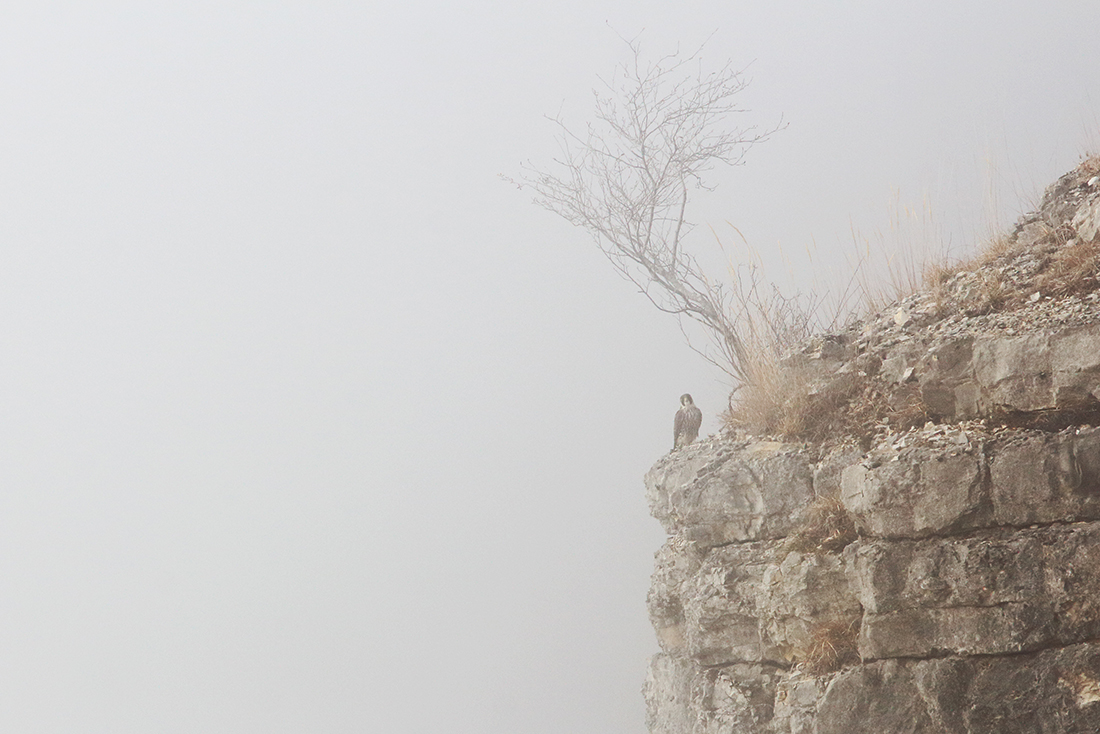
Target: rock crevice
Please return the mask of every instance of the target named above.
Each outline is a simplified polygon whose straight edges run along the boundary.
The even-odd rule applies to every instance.
[[[840,334],[829,335],[788,361],[816,395],[849,388],[853,375],[866,375],[918,398],[929,422],[913,429],[876,425],[861,442],[791,440],[741,432],[704,439],[663,457],[645,476],[647,501],[670,538],[657,554],[648,607],[661,652],[653,658],[644,688],[651,734],[778,734],[1100,732],[1100,426],[1100,294],[1095,273],[1054,280],[1050,270],[1066,271],[1064,248],[1100,245],[1100,165],[1093,161],[1060,179],[1013,231],[1008,254],[952,276]],[[975,298],[992,277],[998,280],[1001,311]]]

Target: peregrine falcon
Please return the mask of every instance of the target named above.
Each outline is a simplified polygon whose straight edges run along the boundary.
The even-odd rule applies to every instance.
[[[674,428],[674,449],[688,445],[696,439],[701,425],[702,417],[700,409],[694,405],[693,400],[690,394],[683,394],[680,399],[681,407],[675,415]]]

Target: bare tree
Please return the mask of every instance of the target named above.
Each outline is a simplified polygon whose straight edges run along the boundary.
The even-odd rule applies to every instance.
[[[684,243],[693,226],[686,216],[692,190],[713,190],[703,176],[718,164],[739,165],[750,148],[778,130],[734,127],[730,118],[743,111],[734,99],[749,83],[729,62],[713,72],[702,71],[701,48],[689,55],[670,54],[651,62],[644,60],[638,41],[627,41],[632,57],[595,91],[595,118],[581,134],[568,127],[560,116],[550,118],[559,128],[560,153],[553,171],[526,167],[524,180],[537,192],[535,202],[588,231],[619,273],[635,284],[659,310],[672,314],[698,322],[708,331],[718,354],[691,346],[740,382],[751,382],[750,348],[756,326],[750,307],[760,293],[756,269],[736,270],[727,284],[708,277]]]

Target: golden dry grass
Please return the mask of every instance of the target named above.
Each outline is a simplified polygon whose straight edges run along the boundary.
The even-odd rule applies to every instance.
[[[787,538],[784,545],[787,550],[803,553],[820,552],[838,552],[858,537],[853,518],[838,498],[834,496],[817,497],[807,508],[799,525]]]
[[[1084,294],[1100,288],[1100,237],[1088,243],[1076,240],[1072,228],[1036,222],[1026,243],[1007,235],[991,236],[971,259],[949,262],[945,256],[927,258],[922,262],[912,255],[899,255],[888,262],[888,285],[876,291],[869,286],[861,259],[851,280],[863,291],[865,304],[881,306],[883,296],[896,300],[921,289],[931,297],[933,317],[942,318],[957,313],[974,316],[1016,309],[1031,304],[1035,293],[1054,298]],[[723,415],[727,427],[794,440],[823,441],[853,436],[866,446],[875,434],[887,427],[896,431],[918,426],[929,419],[915,384],[892,385],[872,374],[857,371],[831,377],[823,384],[815,383],[814,376],[781,359],[774,344],[757,341],[752,346],[749,362],[754,366],[748,380],[731,397],[729,410]],[[1024,279],[1014,269],[1013,260],[1026,252],[1039,259],[1038,269]],[[1080,182],[1100,173],[1100,154],[1086,158],[1075,171]],[[952,280],[961,273],[969,273],[961,287]],[[762,320],[770,324],[772,314],[762,309]]]
[[[860,662],[858,650],[858,637],[860,629],[860,617],[850,621],[842,620],[822,622],[815,626],[811,632],[810,644],[800,657],[801,668],[812,675],[822,675],[836,671],[844,666]]]
[[[1084,157],[1079,167],[1083,175],[1091,176],[1100,175],[1100,153],[1092,153]]]
[[[943,259],[924,265],[923,287],[933,294],[943,313],[960,312],[972,315],[1011,310],[1024,306],[1034,291],[1055,298],[1090,292],[1100,287],[1100,241],[1084,242],[1075,239],[1075,232],[1068,226],[1039,221],[1032,224],[1037,231],[1032,241],[1022,243],[1003,233],[988,237],[972,257],[952,262]],[[1006,283],[998,269],[1029,250],[1043,254],[1044,262],[1041,271],[1033,281]],[[964,303],[952,303],[942,288],[952,276],[964,271],[978,273],[979,285]],[[1083,181],[1100,173],[1100,155],[1090,155],[1081,162],[1075,171],[1078,180]]]
[[[1056,298],[1087,293],[1097,289],[1100,285],[1098,278],[1100,274],[1100,241],[1084,242],[1075,240],[1064,243],[1052,256],[1048,265],[1035,281],[1035,288],[1044,295]]]
[[[773,363],[765,374],[761,369],[758,381],[742,386],[731,398],[729,409],[722,415],[727,427],[760,435],[770,435],[791,440],[826,442],[852,437],[866,447],[878,432],[885,429],[902,430],[922,425],[929,419],[916,384],[892,385],[875,376],[855,371],[835,376],[829,382],[815,389],[810,387],[807,375],[799,369]]]

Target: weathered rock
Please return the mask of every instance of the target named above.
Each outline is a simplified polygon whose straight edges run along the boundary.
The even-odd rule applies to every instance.
[[[715,549],[688,575],[691,564],[665,563],[669,572],[655,575],[649,606],[664,650],[685,655],[704,666],[767,662],[783,665],[805,658],[814,643],[815,631],[832,622],[856,623],[862,613],[859,652],[864,659],[930,656],[950,651],[961,654],[989,654],[1026,651],[1100,637],[1100,523],[1087,523],[1022,531],[998,530],[976,537],[942,539],[857,541],[841,556],[834,554],[807,554],[785,551],[781,542],[735,544]]]
[[[686,734],[691,732],[697,717],[697,711],[692,708],[692,688],[699,668],[690,661],[666,654],[652,656],[643,689],[643,694],[646,704],[646,722],[648,731],[654,734]]]
[[[797,512],[813,498],[813,471],[810,458],[800,446],[771,441],[756,440],[732,445],[701,442],[670,454],[656,464],[645,477],[650,510],[670,534],[681,534],[702,549],[728,543],[783,537],[795,525]]]
[[[1021,655],[875,661],[820,677],[759,665],[736,665],[707,670],[660,654],[653,659],[645,686],[648,730],[653,734],[878,734],[1094,734],[1100,730],[1100,644],[1086,643]]]
[[[796,675],[779,682],[771,727],[741,730],[790,734],[879,734],[901,732],[915,734],[1093,734],[1100,729],[1100,646],[1090,643],[1025,655],[881,661],[859,666],[831,676],[812,678]]]
[[[757,542],[730,545],[712,551],[692,579],[683,585],[683,605],[686,631],[685,636],[687,653],[701,665],[716,665],[740,662],[781,661],[783,656],[764,634],[762,616],[765,572],[775,561],[775,544]]]
[[[684,587],[696,574],[701,564],[701,556],[691,544],[678,535],[670,539],[655,555],[655,567],[647,600],[650,620],[654,627],[661,649],[666,652],[681,652],[684,648],[684,613],[682,600],[685,594]]]
[[[857,592],[849,587],[849,575],[843,558],[839,554],[790,552],[777,564],[769,565],[765,570],[762,593],[758,597],[758,615],[762,622],[762,635],[770,650],[778,651],[785,661],[802,661],[811,656],[819,630],[827,626],[857,627],[862,613]]]
[[[1092,176],[1087,167],[1079,167],[1062,176],[1044,192],[1037,212],[1045,223],[1053,229],[1063,227],[1071,222],[1090,192],[1087,182]]]
[[[853,582],[864,610],[859,649],[863,659],[933,656],[949,652],[972,655],[1028,651],[1087,640],[1100,635],[1100,522],[1024,530],[999,530],[972,537],[915,541],[861,541],[848,547]]]
[[[705,668],[665,655],[658,655],[652,659],[643,691],[647,702],[647,724],[652,734],[725,734],[743,731],[766,731],[773,718],[777,684],[783,673],[781,669],[764,665],[738,664],[717,668]]]
[[[805,657],[820,626],[832,623],[856,626],[861,612],[857,592],[848,587],[848,572],[843,558],[837,554],[800,553],[787,550],[784,543],[760,542],[729,545],[713,549],[700,564],[693,549],[671,542],[660,552],[648,599],[650,614],[663,651],[690,656],[699,664],[710,666],[737,663],[770,662],[783,665]]]
[[[703,670],[696,678],[696,685],[693,691],[693,701],[696,711],[693,734],[727,734],[731,732],[758,731],[767,727],[773,718],[776,686],[784,671],[773,666],[741,664],[736,664],[720,668]]]
[[[816,497],[840,497],[842,489],[842,478],[844,470],[851,466],[860,462],[864,454],[863,450],[852,444],[843,444],[836,447],[825,455],[814,467],[813,476],[813,488]]]
[[[829,675],[819,677],[810,675],[804,675],[797,671],[780,680],[777,686],[772,722],[768,729],[757,729],[756,732],[771,732],[787,734],[814,734],[818,708],[822,703],[827,688],[833,677]]]
[[[979,338],[975,342],[972,356],[971,373],[978,399],[977,409],[981,415],[996,409],[1025,412],[1049,409],[1055,406],[1049,336],[1043,332],[1016,337]]]
[[[1095,240],[1100,232],[1100,196],[1093,194],[1084,204],[1079,206],[1071,221],[1071,225],[1081,241],[1088,242]]]
[[[1061,521],[1100,520],[1100,428],[1082,428],[1053,434],[1036,431],[1011,435],[991,445],[990,472],[991,497],[995,524],[1020,526]]]
[[[958,417],[962,419],[977,416],[979,412],[977,387],[972,377],[972,364],[974,348],[974,337],[967,336],[938,344],[931,349],[919,364],[918,371],[921,394],[927,410],[933,415]]]
[[[794,475],[804,488],[807,474],[821,486],[802,490],[799,496],[840,486],[842,500],[866,535],[842,552],[796,552],[784,538],[712,544],[717,535],[685,522],[658,554],[648,605],[664,656],[655,659],[646,691],[653,711],[651,731],[687,732],[686,720],[699,732],[768,731],[772,707],[790,731],[839,731],[864,717],[888,728],[867,731],[939,731],[930,721],[946,721],[946,712],[915,713],[918,699],[904,699],[918,675],[908,667],[871,667],[865,675],[840,678],[826,690],[804,681],[798,689],[784,689],[788,667],[809,659],[823,625],[837,624],[859,630],[859,654],[865,661],[1028,653],[1100,637],[1100,522],[1073,522],[1100,519],[1100,428],[1069,429],[1054,433],[1022,428],[985,433],[979,423],[958,428],[934,427],[884,439],[865,456],[841,447],[814,464],[798,445],[783,452],[764,442],[702,445],[665,464],[665,477],[695,469],[694,482],[717,482],[738,474],[720,470],[733,456],[800,467],[796,472],[755,468],[760,495],[778,497]],[[772,533],[797,531],[801,510],[785,525],[771,524]],[[695,487],[671,493],[669,507],[680,507]],[[867,701],[852,703],[849,689],[862,691]],[[891,696],[902,696],[903,707],[882,704]],[[861,712],[854,720],[846,712],[851,705]],[[767,697],[777,689],[782,699]]]
[[[841,479],[841,499],[865,535],[889,538],[914,538],[951,534],[988,527],[1100,519],[1100,429],[1084,427],[1053,433],[1031,430],[999,433],[996,437],[960,430],[950,435],[942,430],[939,442],[932,442],[915,433],[903,447],[883,441],[863,459],[844,468]]]
[[[914,676],[911,668],[896,661],[885,661],[877,665],[863,665],[850,672],[836,676],[827,687],[817,710],[817,719],[814,731],[818,734],[856,734],[860,732],[874,733],[911,734],[932,731],[932,720],[923,701],[916,693]]]
[[[1033,734],[1037,733],[1078,734],[1100,731],[1100,706],[1095,705],[1100,699],[1100,649],[1094,644],[1084,644],[1020,657],[954,658],[926,661],[910,664],[915,674],[917,693],[927,704],[932,726],[929,731],[951,734]]]
[[[1100,389],[1100,324],[1063,331],[1051,338],[1051,367],[1053,372],[1052,385],[1054,396],[1053,406],[1060,409],[1084,410],[1095,409],[1100,403],[1095,395]]]
[[[981,453],[973,450],[960,452],[959,447],[933,448],[914,446],[900,450],[886,449],[874,453],[869,463],[854,464],[843,471],[841,483],[841,500],[865,533],[878,537],[920,537],[987,525],[992,514],[985,483],[985,460]]]
[[[1100,355],[1100,286],[1084,246],[1100,237],[1100,157],[1061,178],[987,259],[948,275],[927,292],[914,293],[839,335],[820,337],[782,363],[802,397],[790,405],[816,409],[827,421],[799,434],[815,442],[799,444],[739,435],[701,440],[660,460],[645,478],[650,508],[672,537],[658,553],[647,606],[663,652],[652,660],[645,687],[649,731],[662,734],[1096,734],[1100,729],[1100,427]],[[810,426],[813,410],[796,415],[790,426]],[[847,421],[828,422],[834,410],[852,410]],[[826,436],[836,425],[852,436]]]
[[[922,397],[930,413],[944,420],[963,420],[994,415],[999,412],[1024,413],[1061,409],[1068,410],[1094,410],[1100,407],[1094,392],[1100,392],[1100,324],[1057,331],[1042,331],[1016,336],[999,335],[961,338],[957,340],[936,344],[922,361],[918,370]]]

